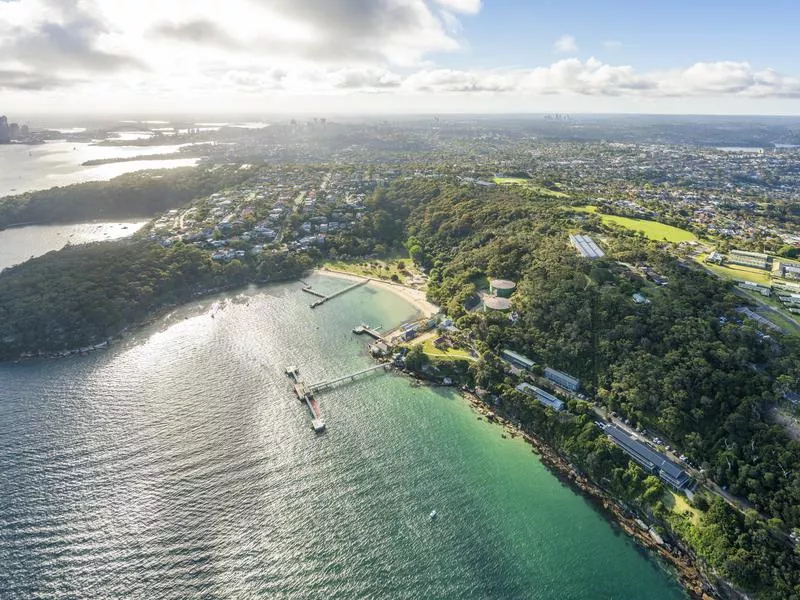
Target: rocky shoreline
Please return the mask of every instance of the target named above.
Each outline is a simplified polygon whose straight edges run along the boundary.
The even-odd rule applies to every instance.
[[[461,395],[483,419],[500,425],[505,431],[503,437],[515,438],[519,436],[532,447],[532,452],[536,454],[544,466],[563,483],[590,502],[603,516],[627,535],[639,546],[656,555],[673,569],[678,581],[692,600],[713,600],[721,598],[728,598],[729,594],[721,595],[720,590],[704,575],[691,557],[679,549],[658,542],[651,533],[651,529],[615,501],[612,496],[583,475],[551,448],[532,434],[523,430],[515,425],[507,418],[492,410],[474,394],[461,389]],[[431,383],[407,371],[400,371],[410,376],[415,385],[431,385]]]
[[[702,573],[691,558],[678,549],[672,549],[657,541],[650,533],[649,529],[645,528],[607,493],[580,473],[562,457],[535,436],[515,426],[505,417],[498,415],[476,396],[463,390],[461,394],[487,421],[498,423],[511,438],[520,436],[530,445],[545,467],[562,482],[591,502],[604,516],[618,526],[639,545],[654,553],[674,568],[679,582],[693,600],[710,600],[720,597],[715,587]]]

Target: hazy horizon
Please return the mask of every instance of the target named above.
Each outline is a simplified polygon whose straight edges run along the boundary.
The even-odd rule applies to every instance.
[[[799,113],[800,74],[792,57],[800,54],[800,44],[792,28],[800,12],[794,3],[778,0],[753,12],[751,3],[713,1],[700,5],[683,0],[659,7],[622,2],[608,6],[582,0],[557,4],[466,0],[229,0],[222,11],[213,2],[171,3],[142,0],[134,4],[104,0],[4,0],[0,2],[0,113],[21,115],[25,118],[46,114],[228,115],[233,114],[344,114],[377,115],[398,113],[431,114],[611,113],[618,114],[790,115]]]

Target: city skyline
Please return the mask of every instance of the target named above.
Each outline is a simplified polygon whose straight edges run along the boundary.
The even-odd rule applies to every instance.
[[[682,1],[659,7],[644,7],[627,1],[601,7],[587,1],[518,3],[507,0],[333,0],[323,3],[306,0],[230,0],[223,12],[209,0],[184,4],[145,0],[135,5],[104,0],[0,0],[0,90],[3,96],[2,112],[26,116],[47,113],[221,114],[226,113],[515,113],[566,112],[589,113],[797,114],[800,80],[791,59],[800,49],[790,30],[800,9],[781,0],[755,10],[750,3],[713,1],[699,6]]]

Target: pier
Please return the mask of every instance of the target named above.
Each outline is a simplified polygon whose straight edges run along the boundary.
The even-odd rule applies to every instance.
[[[307,385],[300,377],[299,370],[296,366],[286,366],[286,374],[293,380],[293,390],[300,401],[305,403],[312,417],[312,428],[317,434],[325,431],[326,425],[322,417],[319,401],[314,397],[314,393],[329,389],[335,386],[350,382],[380,369],[388,370],[392,367],[387,363],[382,363],[347,375]]]
[[[387,370],[391,366],[387,363],[381,363],[356,372],[351,374],[328,380],[308,385],[307,389],[312,393],[328,389],[340,384],[352,382],[361,377],[381,369]]]
[[[362,324],[357,326],[353,328],[352,332],[357,335],[366,334],[378,341],[383,341],[383,336],[376,330],[362,323]]]
[[[329,295],[324,294],[313,289],[312,286],[304,282],[304,287],[300,289],[309,294],[320,298],[309,305],[312,309],[318,307],[326,302],[368,283],[372,279],[366,278]]]

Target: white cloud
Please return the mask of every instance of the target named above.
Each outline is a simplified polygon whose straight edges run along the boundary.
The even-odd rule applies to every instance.
[[[458,22],[482,10],[480,0],[226,0],[224,12],[219,10],[218,0],[194,0],[190,3],[155,0],[122,1],[118,0],[29,0],[0,3],[0,90],[6,110],[36,104],[62,107],[70,97],[78,107],[93,97],[102,106],[184,106],[197,100],[198,107],[251,105],[273,98],[291,107],[302,98],[346,98],[359,94],[380,99],[391,95],[403,98],[398,102],[384,100],[387,110],[403,111],[416,106],[471,107],[469,98],[486,98],[497,106],[512,106],[511,98],[587,98],[587,106],[599,106],[603,99],[639,102],[716,98],[764,99],[800,99],[800,79],[742,62],[699,62],[688,67],[646,72],[627,65],[569,58],[530,68],[446,69],[429,62],[432,55],[461,50]],[[559,52],[576,53],[578,44],[572,35],[562,35],[553,47]],[[618,41],[603,42],[606,48],[620,47]]]
[[[538,95],[572,95],[605,97],[655,98],[717,96],[767,97],[800,98],[800,80],[782,75],[772,70],[756,71],[747,63],[724,62],[710,63],[697,63],[685,69],[639,73],[630,66],[606,64],[594,58],[583,61],[572,58],[560,60],[548,66],[529,69],[469,71],[435,69],[418,71],[405,79],[401,88],[407,91],[424,92],[499,92]]]
[[[476,14],[482,9],[482,4],[481,0],[434,0],[441,6],[454,12],[470,14]]]
[[[563,34],[554,43],[553,48],[555,52],[562,53],[576,53],[578,50],[577,42],[574,36],[567,34]]]

